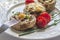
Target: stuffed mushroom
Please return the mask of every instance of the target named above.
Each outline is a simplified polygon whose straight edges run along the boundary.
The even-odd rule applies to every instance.
[[[11,20],[14,19],[18,20],[19,22],[15,25],[12,26],[13,29],[20,31],[20,30],[23,31],[28,29],[33,28],[36,22],[36,20],[35,16],[28,14],[30,15],[22,13],[20,13],[13,15],[11,18]]]
[[[55,9],[56,0],[38,0],[38,2],[42,3],[46,8],[47,11],[53,11],[51,10]]]
[[[39,15],[41,12],[46,11],[45,7],[40,3],[31,3],[27,5],[26,6],[24,10],[25,13],[29,13],[35,16]]]

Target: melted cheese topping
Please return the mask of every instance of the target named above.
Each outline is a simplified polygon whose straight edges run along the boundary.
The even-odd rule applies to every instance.
[[[39,12],[45,11],[45,7],[40,3],[31,3],[27,5],[25,9],[25,11],[29,12],[31,11],[35,12],[33,11],[41,11]]]

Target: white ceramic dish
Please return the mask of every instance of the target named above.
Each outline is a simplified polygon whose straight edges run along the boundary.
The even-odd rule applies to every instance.
[[[14,37],[21,38],[21,39],[48,39],[48,38],[52,38],[60,35],[60,23],[58,25],[55,26],[52,26],[46,29],[46,30],[40,32],[35,32],[36,33],[28,34],[29,35],[21,36],[20,37],[18,36],[20,32],[16,33],[12,31],[10,28],[5,31],[8,34]],[[23,8],[24,8],[24,3],[18,3],[19,1],[17,1],[17,4],[9,9],[6,15],[6,12],[3,7],[1,8],[1,5],[0,5],[0,11],[1,13],[0,13],[0,18],[1,20],[0,20],[0,24],[3,23],[8,20],[7,19],[10,17],[11,14],[13,14],[11,13],[12,11],[23,11]],[[52,12],[59,13],[59,10],[58,9],[56,9]],[[11,2],[12,0],[8,2],[6,2],[7,5],[8,3],[11,2],[10,4],[12,4],[13,2]],[[59,18],[60,16],[59,14],[58,17],[55,18]],[[5,2],[5,0],[2,1],[5,4],[4,2]],[[6,10],[8,9],[7,7],[5,8]],[[3,5],[5,7],[6,5]],[[9,6],[9,5],[8,6],[10,7],[10,6],[12,6],[12,5]],[[24,0],[22,0],[23,2]],[[21,2],[21,0],[20,1]],[[4,15],[2,16],[2,15]],[[15,0],[14,0],[15,1]],[[3,8],[3,9],[2,9]],[[6,8],[7,8],[7,9]],[[18,9],[19,8],[19,9]],[[16,9],[17,9],[17,10]],[[8,17],[8,18],[7,17]],[[52,22],[51,22],[52,23]]]
[[[60,23],[55,26],[52,26],[48,28],[45,30],[38,32],[34,32],[34,33],[22,36],[18,36],[20,32],[16,32],[18,33],[12,31],[10,28],[5,31],[6,33],[14,37],[25,39],[46,39],[58,36],[59,34],[60,36]],[[7,11],[7,14],[8,20],[12,14],[13,11],[16,12],[18,11],[19,13],[19,11],[22,12],[23,12],[23,10],[25,6],[25,4],[24,3],[20,3],[16,5],[15,5],[12,7]],[[60,10],[56,9],[51,12],[52,13],[59,13],[59,11]],[[58,19],[60,16],[59,14],[56,18]],[[52,23],[52,22],[51,21],[51,23]]]

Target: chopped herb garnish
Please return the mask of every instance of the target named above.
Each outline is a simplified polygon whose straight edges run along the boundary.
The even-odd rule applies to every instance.
[[[20,35],[19,33],[19,36],[23,36],[29,34],[36,32],[37,32],[41,29],[35,28],[37,29],[32,29],[21,33]]]
[[[34,31],[30,31],[28,32],[24,32],[26,33],[19,34],[19,36],[27,35],[28,34],[36,32]]]
[[[29,19],[31,17],[28,15],[26,15],[26,18]]]
[[[17,15],[21,12],[17,12],[13,15]]]
[[[56,20],[54,20],[54,24],[53,22],[52,26],[56,26],[59,22],[60,24],[60,19]]]

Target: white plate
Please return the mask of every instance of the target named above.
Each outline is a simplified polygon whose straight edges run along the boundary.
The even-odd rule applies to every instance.
[[[4,31],[8,34],[13,36],[14,37],[25,39],[45,39],[55,37],[59,35],[60,35],[60,22],[58,25],[54,26],[52,26],[48,28],[45,30],[38,32],[34,32],[34,33],[23,36],[18,36],[20,32],[18,33],[15,32],[10,29],[10,28],[6,31]],[[9,20],[10,16],[14,13],[12,13],[13,11],[16,12],[18,11],[19,13],[19,11],[22,12],[23,12],[23,10],[25,6],[25,4],[23,3],[19,3],[21,4],[18,4],[10,8],[7,13],[8,13],[7,16]],[[59,11],[60,10],[56,9],[51,12],[53,13],[59,13]],[[58,19],[60,16],[59,14],[56,18]],[[51,21],[51,23],[52,23],[52,22]]]
[[[49,38],[55,37],[60,35],[60,23],[58,25],[55,26],[52,26],[43,31],[40,32],[36,32],[28,35],[22,36],[19,37],[18,35],[19,35],[20,32],[18,33],[13,32],[10,28],[5,31],[8,34],[14,37],[17,37],[17,38],[22,38],[22,39],[48,39]],[[16,1],[15,0],[11,0],[7,2],[7,0],[5,4],[5,0],[2,1],[2,3],[3,5],[2,5],[2,8],[0,4],[0,24],[3,24],[5,21],[7,21],[8,18],[10,17],[11,14],[13,13],[11,13],[12,11],[22,11],[24,7],[24,3],[22,4],[17,3],[25,0],[20,0],[20,1],[17,1],[17,0]],[[59,13],[59,10],[56,9],[52,12]],[[59,18],[60,16],[59,14],[57,18]],[[59,9],[59,6],[55,6],[58,7],[58,9]],[[14,4],[16,2],[17,5]],[[15,5],[14,7],[13,5]],[[8,13],[7,10],[8,10]],[[14,1],[15,1],[15,2]],[[58,3],[57,4],[58,4]],[[12,4],[12,5],[11,5]],[[7,6],[6,6],[7,5]],[[13,6],[13,7],[12,6]],[[19,9],[18,8],[19,8]],[[5,10],[4,9],[5,9]],[[8,9],[9,9],[9,10]],[[6,13],[7,12],[7,13]],[[7,17],[8,17],[8,18]]]

